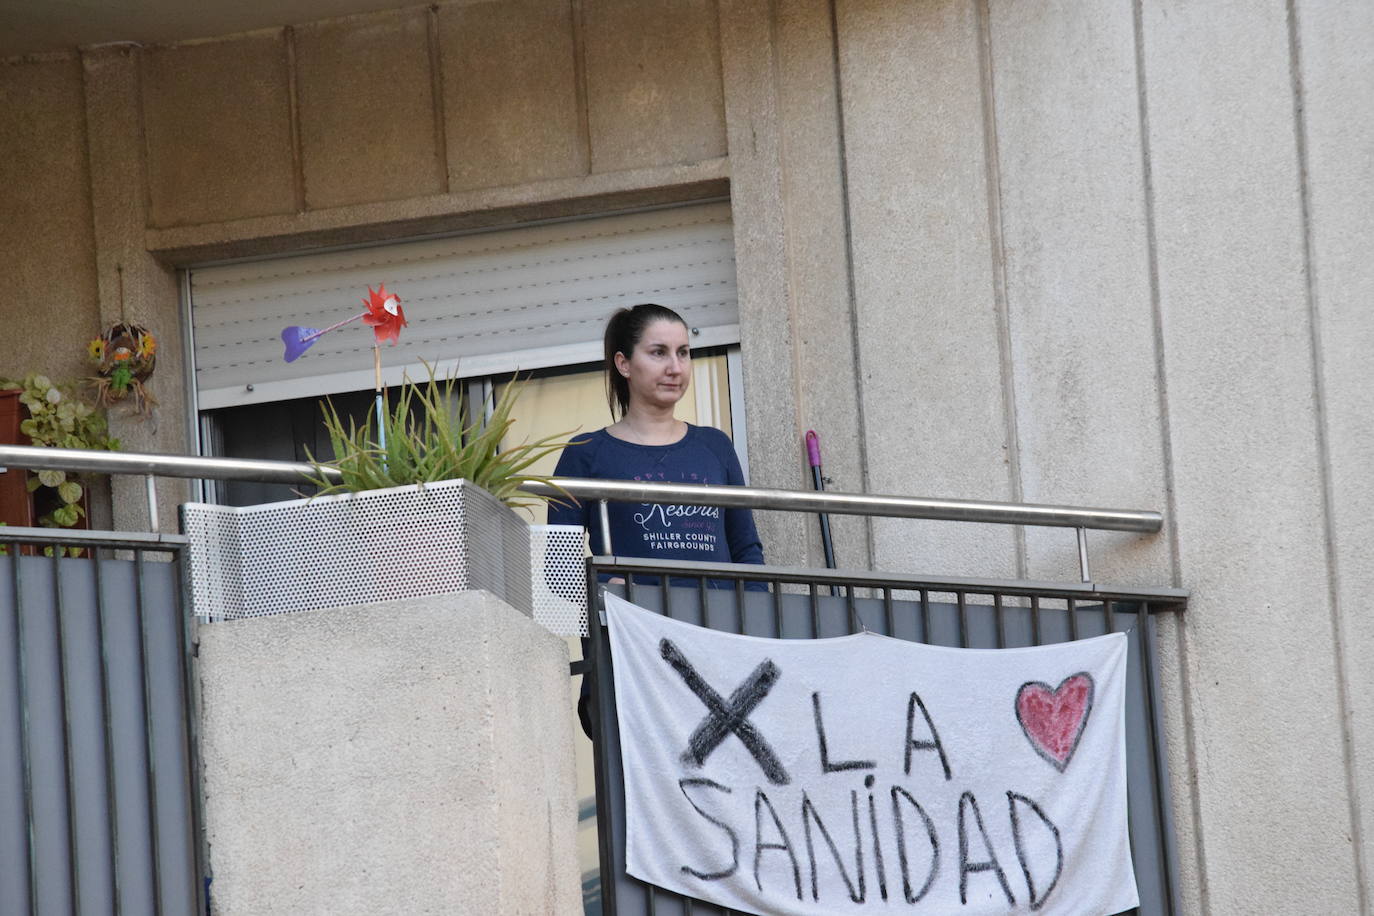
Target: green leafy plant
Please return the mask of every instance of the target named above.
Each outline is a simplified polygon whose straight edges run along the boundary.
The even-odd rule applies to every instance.
[[[37,446],[98,450],[117,450],[120,442],[107,436],[106,420],[98,410],[79,396],[75,385],[70,383],[53,383],[46,375],[30,374],[21,380],[5,381],[0,384],[21,389],[20,401],[30,415],[20,423],[20,431]],[[63,471],[39,470],[27,480],[27,488],[35,497],[39,525],[47,527],[74,527],[85,513],[81,503],[85,490],[79,480]],[[37,492],[46,487],[46,493]]]
[[[335,457],[328,461],[309,460],[321,472],[310,479],[323,494],[353,492],[462,478],[482,488],[509,505],[521,507],[545,498],[524,493],[519,489],[524,482],[550,482],[550,478],[526,472],[539,459],[568,445],[565,432],[503,449],[499,447],[514,422],[510,415],[523,384],[517,378],[507,385],[484,420],[464,426],[461,394],[455,379],[437,380],[432,369],[427,383],[404,382],[394,404],[384,401],[385,437],[376,436],[372,411],[360,426],[354,419],[341,417],[330,400],[322,404],[325,425]],[[343,481],[334,484],[322,472],[322,468],[338,469]]]

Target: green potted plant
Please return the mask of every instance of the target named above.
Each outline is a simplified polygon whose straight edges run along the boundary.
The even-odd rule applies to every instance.
[[[405,382],[396,400],[385,402],[380,421],[345,419],[326,401],[323,414],[335,457],[312,461],[318,473],[308,480],[321,488],[314,497],[250,507],[187,505],[182,516],[191,544],[193,594],[199,615],[214,617],[239,617],[373,602],[472,589],[487,590],[527,613],[532,611],[528,525],[510,508],[539,498],[520,491],[522,483],[549,479],[527,471],[536,460],[568,444],[560,435],[501,449],[514,420],[510,417],[521,386],[512,383],[481,419],[465,423],[455,380],[437,381],[432,374],[426,383]],[[335,469],[342,478],[335,482],[324,468]]]
[[[503,449],[501,445],[515,421],[510,416],[523,385],[517,378],[506,386],[486,417],[463,426],[463,406],[454,379],[438,381],[432,373],[425,384],[404,383],[394,406],[388,402],[379,429],[375,429],[371,412],[361,425],[349,417],[346,423],[329,401],[323,402],[324,422],[335,458],[325,461],[310,460],[319,469],[328,468],[338,471],[343,479],[334,483],[322,473],[309,481],[320,488],[319,495],[357,492],[462,479],[481,488],[509,506],[521,506],[543,498],[524,493],[519,487],[530,481],[549,482],[548,477],[526,473],[527,469],[545,455],[562,450],[568,443],[564,433]]]
[[[19,400],[28,416],[19,423],[19,432],[37,446],[95,450],[114,450],[119,448],[119,441],[108,436],[106,421],[100,411],[79,396],[74,383],[54,383],[44,374],[29,374],[21,380],[5,380],[0,386],[19,389]],[[79,479],[62,471],[42,470],[30,476],[26,485],[34,500],[34,513],[39,526],[63,528],[76,527],[87,512],[84,504],[85,488]]]

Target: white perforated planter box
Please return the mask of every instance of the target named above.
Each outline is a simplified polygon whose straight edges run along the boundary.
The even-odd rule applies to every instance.
[[[533,618],[557,636],[584,636],[588,634],[585,549],[585,532],[581,526],[555,525],[532,525],[530,531]]]
[[[528,615],[532,609],[528,526],[508,507],[482,489],[461,480],[240,507],[190,503],[183,507],[183,523],[190,542],[192,591],[196,615],[212,619],[250,617],[370,603],[477,589],[487,590]]]

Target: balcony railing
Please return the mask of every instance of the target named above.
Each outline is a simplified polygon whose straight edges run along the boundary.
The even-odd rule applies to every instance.
[[[580,500],[599,502],[603,518],[608,501],[644,502],[1072,528],[1077,533],[1082,582],[1058,583],[904,576],[892,573],[658,562],[613,557],[608,545],[592,545],[602,553],[589,561],[589,607],[599,609],[598,576],[613,574],[627,579],[629,598],[639,604],[704,626],[756,635],[813,638],[865,629],[921,642],[978,649],[1038,645],[1112,632],[1128,632],[1130,643],[1127,707],[1131,837],[1143,914],[1174,914],[1180,907],[1155,647],[1157,615],[1184,611],[1189,594],[1179,589],[1108,588],[1090,582],[1086,531],[1094,529],[1154,533],[1162,529],[1162,515],[1152,511],[913,497],[561,478],[559,487]],[[610,664],[603,627],[592,625],[590,659],[574,666],[574,673],[588,673],[596,700],[598,814],[601,828],[603,912],[636,916],[640,913],[720,912],[715,908],[639,884],[624,875],[623,806]],[[319,470],[306,463],[0,446],[0,466],[144,476],[150,525],[157,530],[156,477],[300,484]],[[673,587],[684,578],[700,583],[725,578],[738,583],[733,590]],[[745,590],[744,581],[768,582],[767,592]],[[550,495],[554,488],[530,484],[530,493]],[[37,531],[12,532],[25,538]]]
[[[185,585],[187,539],[176,535],[15,527],[0,528],[0,714],[0,832],[0,913],[205,913],[206,858],[201,805],[191,621]]]
[[[559,489],[582,501],[598,501],[603,515],[602,532],[609,532],[604,516],[606,502],[648,502],[786,511],[1072,528],[1077,530],[1082,581],[1090,581],[1086,533],[1089,529],[1152,533],[1162,530],[1163,518],[1158,511],[1031,504],[977,500],[782,490],[778,489],[560,478],[557,488],[535,482],[523,488],[534,495],[559,495]],[[310,475],[335,476],[337,472],[302,462],[95,451],[0,445],[0,466],[143,476],[146,482],[150,529],[157,529],[156,477],[303,484]],[[592,546],[605,554],[613,553],[608,543]]]

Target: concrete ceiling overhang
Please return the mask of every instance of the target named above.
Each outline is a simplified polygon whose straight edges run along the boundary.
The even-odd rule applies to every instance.
[[[420,5],[408,0],[0,0],[0,59],[64,51],[110,43],[167,44],[380,10]]]

